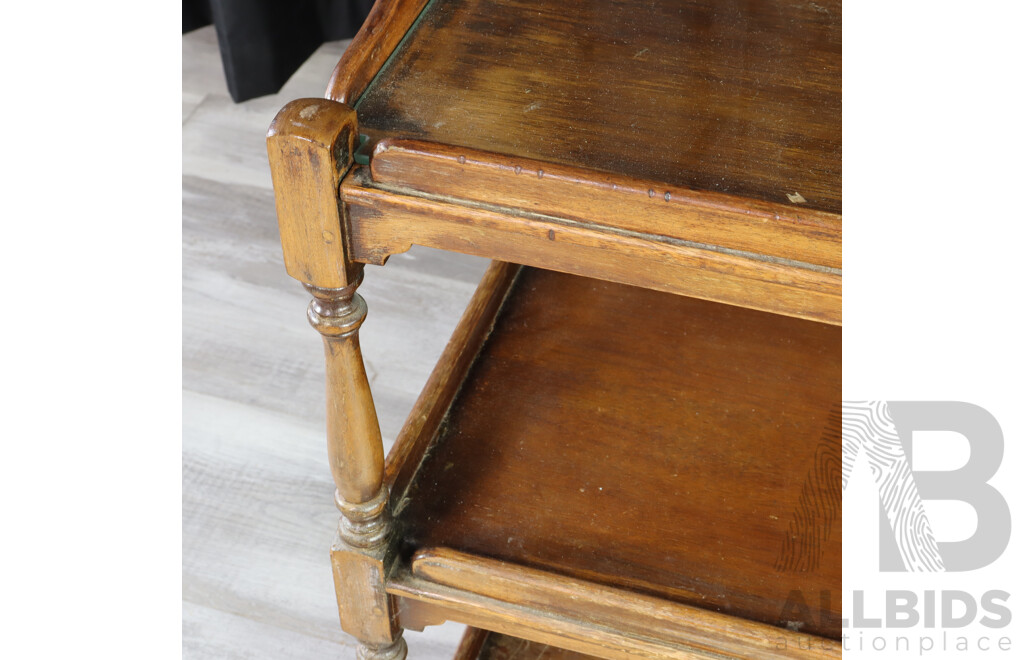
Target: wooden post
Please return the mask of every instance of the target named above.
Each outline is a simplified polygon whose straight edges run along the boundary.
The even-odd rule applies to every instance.
[[[323,336],[326,360],[328,457],[336,487],[336,503],[342,514],[331,557],[342,628],[361,641],[358,653],[360,660],[401,660],[407,654],[402,632],[395,623],[392,603],[384,588],[392,553],[388,495],[384,479],[384,456],[379,426],[359,346],[358,331],[367,313],[365,301],[355,292],[362,279],[362,265],[348,259],[344,212],[337,193],[340,180],[351,165],[357,137],[356,113],[349,106],[326,99],[299,99],[282,108],[268,131],[267,142],[286,269],[291,276],[301,281],[313,297],[308,310],[308,320]]]

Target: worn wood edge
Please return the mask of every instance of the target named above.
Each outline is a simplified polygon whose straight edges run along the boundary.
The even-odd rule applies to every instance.
[[[430,0],[377,0],[360,29],[346,49],[332,73],[325,96],[330,99],[354,106],[359,98],[382,68],[404,38]]]
[[[469,625],[612,660],[633,658],[637,655],[658,658],[840,658],[841,649],[838,641],[795,633],[772,626],[518,566],[466,555],[453,562],[454,551],[446,551],[447,566],[440,563],[434,550],[428,555],[417,554],[411,567],[400,565],[390,576],[386,589],[397,599],[397,609],[402,626],[412,627],[452,620]],[[415,607],[403,601],[416,601]]]
[[[404,507],[405,495],[415,473],[437,435],[446,416],[468,372],[494,326],[495,322],[521,268],[518,264],[496,261],[492,261],[482,277],[474,294],[411,411],[388,455],[385,465],[385,481],[390,487],[393,516],[398,519]]]
[[[341,183],[341,194],[346,206],[351,234],[352,259],[367,263],[382,264],[390,254],[403,252],[416,244],[606,280],[837,325],[842,325],[842,274],[799,268],[769,260],[760,260],[649,237],[611,231],[606,228],[476,203],[456,203],[424,195],[402,194],[366,185],[366,167],[355,168]]]
[[[477,660],[490,633],[489,631],[469,626],[466,630],[453,657],[453,660]]]
[[[414,576],[457,589],[463,589],[491,598],[510,601],[529,608],[582,612],[595,624],[639,634],[649,634],[672,643],[690,643],[713,651],[754,650],[762,654],[773,639],[785,639],[788,646],[798,647],[800,638],[815,639],[838,646],[834,641],[807,634],[802,635],[770,625],[569,577],[546,571],[473,555],[446,548],[429,548],[418,551],[412,558],[411,571]],[[741,647],[732,649],[733,642]]]
[[[413,576],[405,569],[393,574],[388,584],[388,591],[395,599],[400,625],[406,629],[418,629],[426,625],[438,625],[446,621],[452,621],[609,660],[634,660],[639,657],[679,660],[742,657],[730,654],[712,654],[665,645],[654,640],[626,636],[613,630],[594,626],[578,618],[570,618],[527,608],[503,601],[435,584]]]
[[[699,191],[618,174],[418,140],[386,138],[376,144],[369,164],[373,182],[439,195],[509,207],[596,224],[716,246],[836,269],[842,266],[842,215],[814,209],[735,196],[711,191]]]
[[[266,142],[285,266],[289,275],[306,284],[326,289],[344,288],[357,281],[362,268],[347,258],[347,233],[339,197],[338,184],[353,162],[358,129],[355,111],[347,105],[324,99],[298,99],[287,104],[277,113],[268,130]]]
[[[393,561],[383,546],[371,551],[350,546],[338,533],[331,547],[330,557],[341,628],[364,644],[390,646],[403,637],[393,612],[393,602],[385,590],[385,582],[389,563]]]

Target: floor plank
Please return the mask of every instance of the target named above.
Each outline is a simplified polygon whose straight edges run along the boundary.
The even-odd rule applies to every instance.
[[[264,142],[265,132],[277,110],[292,98],[319,96],[347,42],[325,43],[293,76],[279,94],[233,105],[228,96],[212,27],[182,35],[183,404],[183,646],[185,658],[353,658],[355,645],[339,629],[328,554],[337,519],[324,442],[324,377],[321,341],[304,320],[308,294],[284,273]],[[370,313],[360,334],[386,445],[393,441],[487,265],[483,259],[416,248],[393,258],[385,268],[368,267],[361,291]],[[406,635],[412,658],[428,660],[451,658],[464,627],[449,624]]]

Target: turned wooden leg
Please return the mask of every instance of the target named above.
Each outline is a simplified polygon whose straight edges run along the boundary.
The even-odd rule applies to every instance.
[[[355,291],[363,278],[360,271],[348,287],[328,289],[307,284],[306,288],[314,297],[308,308],[307,316],[312,326],[323,335],[327,371],[327,424],[329,461],[337,488],[339,506],[344,514],[347,506],[363,505],[379,497],[382,491],[384,464],[383,448],[375,410],[365,372],[358,339],[358,330],[366,317],[367,309],[365,302]],[[378,541],[376,532],[384,528],[380,523],[368,528],[370,520],[361,524],[351,523],[342,536],[358,547],[369,547]]]
[[[358,655],[361,660],[402,660],[407,652],[401,629],[396,625],[392,601],[385,590],[386,574],[393,558],[388,492],[384,482],[384,458],[382,440],[359,345],[358,331],[366,315],[366,303],[355,292],[362,279],[362,264],[351,262],[346,253],[346,225],[338,194],[338,184],[351,165],[356,133],[355,112],[345,105],[325,99],[302,99],[289,104],[279,112],[269,130],[267,142],[287,273],[301,281],[313,297],[308,310],[309,321],[323,336],[326,358],[328,455],[336,490],[335,501],[342,514],[331,556],[342,629],[360,640]]]
[[[390,555],[390,519],[388,507],[388,491],[384,483],[384,456],[379,427],[359,346],[358,330],[366,316],[366,304],[355,291],[361,280],[361,272],[352,284],[345,288],[327,289],[306,285],[314,297],[307,314],[312,325],[323,335],[327,369],[327,397],[328,453],[336,488],[336,503],[342,514],[331,554],[342,627],[361,641],[358,657],[368,660],[401,660],[406,654],[405,642],[390,615],[390,598],[383,589]]]

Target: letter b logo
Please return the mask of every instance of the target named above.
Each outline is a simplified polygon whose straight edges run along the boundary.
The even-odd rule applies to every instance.
[[[987,482],[998,470],[1003,454],[1003,435],[995,418],[981,407],[963,402],[845,402],[843,409],[843,482],[844,490],[856,457],[862,450],[866,455],[880,494],[880,569],[885,571],[970,571],[989,565],[1003,553],[1009,541],[1011,521],[1006,499]],[[951,471],[912,471],[912,439],[914,431],[951,431],[961,435],[969,442],[970,454],[966,465]],[[956,500],[969,504],[977,514],[977,529],[971,538],[955,542],[936,542],[922,502],[929,500]]]

